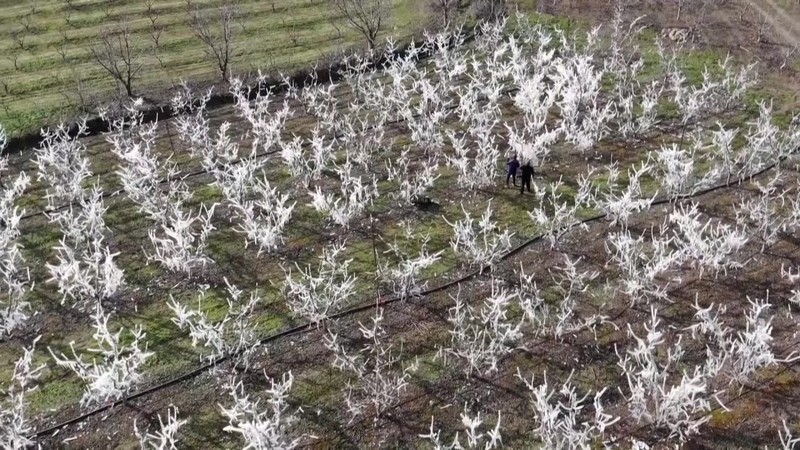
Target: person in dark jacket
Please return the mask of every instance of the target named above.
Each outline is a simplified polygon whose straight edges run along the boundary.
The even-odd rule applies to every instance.
[[[521,186],[520,195],[524,194],[525,188],[527,187],[528,192],[531,193],[531,180],[534,174],[534,170],[529,160],[521,168]]]
[[[508,168],[506,182],[508,188],[509,186],[509,180],[513,180],[513,185],[516,186],[516,179],[517,171],[520,166],[520,164],[515,154],[511,159],[508,160],[507,165]]]

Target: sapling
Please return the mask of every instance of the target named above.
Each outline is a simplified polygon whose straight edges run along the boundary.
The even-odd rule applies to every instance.
[[[33,366],[33,359],[35,347],[41,336],[37,336],[29,348],[23,348],[23,354],[15,363],[11,383],[6,390],[7,398],[0,401],[0,448],[11,450],[22,450],[33,446],[35,442],[29,437],[33,429],[28,416],[28,402],[25,397],[38,387],[33,384],[41,375],[45,365]]]
[[[254,95],[251,87],[245,88],[243,81],[239,78],[234,78],[231,82],[230,91],[234,98],[234,105],[238,116],[247,121],[250,125],[252,133],[262,151],[267,152],[280,145],[281,131],[284,127],[286,121],[292,114],[288,101],[284,100],[283,108],[276,111],[270,111],[270,105],[272,104],[271,93],[261,88],[267,81],[265,76],[260,71],[257,78],[258,83]]]
[[[438,172],[438,160],[434,157],[430,158],[426,161],[422,161],[422,167],[416,170],[411,167],[409,149],[404,149],[397,160],[390,160],[386,162],[388,178],[399,185],[399,190],[391,194],[393,198],[398,200],[404,205],[409,205],[427,197],[427,193],[433,186],[436,180],[441,176]]]
[[[443,250],[431,254],[427,247],[430,239],[430,235],[423,235],[421,239],[421,245],[415,257],[403,250],[398,242],[388,243],[388,249],[383,253],[392,255],[397,260],[393,264],[387,261],[382,263],[379,268],[379,273],[382,281],[390,286],[391,292],[403,301],[418,296],[426,287],[428,282],[420,283],[419,278],[422,272],[435,264],[440,260]],[[406,230],[405,239],[410,242],[414,237],[412,230],[409,226]]]
[[[70,343],[72,358],[59,351],[60,356],[48,347],[50,353],[58,366],[70,369],[87,385],[81,400],[81,406],[96,405],[125,398],[135,386],[139,384],[143,376],[142,370],[145,363],[155,354],[147,351],[147,344],[142,342],[146,336],[140,325],[128,331],[129,338],[122,339],[123,327],[113,334],[108,327],[109,316],[98,303],[95,312],[91,317],[94,321],[95,334],[93,336],[96,347],[87,349],[93,355],[90,362],[85,362],[83,355],[78,355],[74,341]]]
[[[619,417],[606,413],[601,401],[605,388],[599,392],[595,393],[593,401],[594,411],[594,417],[587,420],[581,416],[581,411],[588,405],[586,401],[590,394],[586,393],[583,397],[579,396],[575,387],[571,382],[572,375],[564,382],[560,388],[552,389],[548,383],[545,372],[542,384],[535,386],[533,377],[526,379],[517,368],[517,376],[525,385],[530,392],[531,407],[534,411],[538,425],[534,431],[537,437],[542,441],[544,448],[553,449],[565,449],[590,448],[592,443],[601,438],[606,429],[618,421]]]
[[[524,315],[525,325],[523,329],[526,335],[532,333],[534,337],[543,334],[551,319],[550,309],[548,303],[542,298],[541,293],[534,279],[534,274],[526,274],[521,263],[517,274],[519,279],[518,285],[514,287],[514,292],[518,298],[519,306],[522,310]]]
[[[550,247],[554,248],[559,239],[570,230],[572,225],[578,221],[578,212],[589,204],[591,198],[591,184],[592,170],[587,174],[581,175],[579,190],[571,203],[563,199],[564,195],[564,183],[561,176],[558,181],[549,183],[543,188],[535,185],[534,192],[538,204],[528,214],[532,221],[539,227],[550,242]],[[585,229],[588,225],[580,225]]]
[[[759,105],[759,116],[755,121],[751,121],[746,136],[747,143],[737,154],[736,162],[739,167],[739,179],[741,180],[778,159],[782,153],[780,149],[780,129],[773,123],[772,110],[772,103],[762,101]]]
[[[656,192],[651,199],[643,197],[641,182],[642,177],[649,174],[652,170],[652,166],[644,162],[638,169],[628,168],[628,184],[621,190],[620,171],[616,163],[607,167],[607,185],[603,190],[599,186],[595,189],[592,201],[595,207],[605,212],[613,225],[619,224],[623,230],[627,229],[629,219],[636,213],[649,209],[657,194]]]
[[[734,150],[733,142],[739,132],[739,128],[725,129],[721,123],[717,123],[718,130],[712,131],[712,138],[711,153],[717,161],[717,164],[721,159],[722,165],[722,170],[726,177],[726,183],[730,183],[730,179],[734,173],[736,162],[738,158]]]
[[[88,161],[85,155],[86,149],[79,137],[85,134],[87,129],[86,121],[84,120],[78,123],[78,131],[72,136],[68,127],[62,125],[54,129],[43,130],[43,140],[35,151],[38,172],[37,179],[45,181],[49,186],[46,196],[49,210],[53,210],[65,203],[69,203],[79,200],[83,194],[82,182],[91,176],[91,172]]]
[[[789,220],[783,216],[782,211],[786,203],[786,190],[779,192],[777,187],[781,180],[781,176],[779,172],[764,186],[759,182],[754,183],[759,192],[758,196],[746,198],[742,198],[736,209],[736,218],[738,223],[752,224],[752,231],[760,237],[762,242],[761,250],[763,253],[766,247],[775,243],[779,234],[786,229]]]
[[[464,371],[467,375],[474,373],[484,374],[496,372],[501,357],[512,352],[522,337],[523,318],[516,320],[509,317],[509,312],[517,298],[517,294],[501,288],[498,281],[492,280],[491,293],[479,307],[473,307],[463,299],[460,290],[453,299],[456,303],[448,312],[448,321],[451,325],[449,332],[451,336],[450,346],[443,349],[445,353],[455,356],[464,362]]]
[[[684,352],[681,346],[681,334],[675,344],[667,346],[663,332],[659,330],[660,321],[655,306],[651,306],[651,316],[649,325],[645,324],[646,337],[640,338],[634,333],[632,327],[628,325],[628,335],[636,340],[635,348],[629,349],[624,357],[618,355],[620,360],[618,364],[625,374],[628,386],[627,402],[630,413],[637,423],[647,423],[668,429],[671,437],[677,437],[682,442],[692,435],[698,433],[700,427],[710,419],[711,404],[708,399],[710,395],[706,372],[697,366],[691,375],[684,370],[677,384],[670,384],[670,374],[676,371],[681,362]]]
[[[156,220],[161,213],[180,201],[173,197],[174,201],[169,201],[173,194],[179,194],[171,188],[176,182],[178,171],[176,165],[169,160],[159,161],[154,152],[158,121],[145,125],[143,113],[136,108],[129,110],[130,116],[117,119],[111,123],[111,132],[106,139],[111,145],[111,150],[120,161],[116,173],[127,196],[139,206],[139,211],[144,213],[152,220]],[[160,184],[165,177],[170,187],[167,194],[163,193]],[[188,192],[176,197],[183,199],[188,196]]]
[[[701,270],[701,277],[704,270],[711,269],[717,277],[720,271],[727,273],[728,269],[741,267],[741,263],[732,259],[733,255],[743,248],[748,241],[748,234],[742,229],[733,227],[727,224],[718,223],[713,227],[711,218],[702,223],[698,206],[696,202],[688,207],[684,205],[678,205],[669,216],[667,220],[673,227],[674,244],[681,256],[681,260],[690,262],[691,266]]]
[[[261,404],[260,399],[251,399],[250,395],[246,394],[241,380],[231,379],[226,386],[233,401],[233,405],[229,409],[219,404],[222,414],[229,420],[229,424],[223,429],[227,432],[236,433],[241,435],[245,442],[244,449],[262,450],[267,449],[294,449],[301,443],[301,437],[294,437],[291,428],[297,419],[289,410],[288,397],[294,380],[292,374],[288,372],[283,374],[282,380],[278,381],[265,376],[272,386],[266,390],[267,398],[266,405]]]
[[[769,292],[767,298],[752,300],[748,297],[750,308],[745,315],[746,329],[742,332],[738,332],[729,342],[734,381],[741,383],[749,381],[754,373],[759,369],[779,362],[786,363],[792,362],[800,358],[793,352],[785,358],[777,358],[773,353],[771,347],[772,339],[772,316],[766,317],[766,311],[772,306],[768,303]]]
[[[283,288],[289,306],[293,313],[319,325],[333,311],[342,307],[355,293],[356,277],[349,274],[348,267],[352,260],[340,260],[340,255],[344,249],[344,244],[323,248],[319,266],[315,272],[309,265],[304,270],[295,262],[295,266],[300,275],[296,277],[289,271],[285,270],[285,280]]]
[[[224,198],[229,202],[233,204],[240,204],[246,201],[253,189],[256,182],[256,174],[263,169],[264,163],[264,159],[259,159],[254,148],[250,154],[237,160],[235,164],[227,164],[220,167],[215,167],[212,171],[214,178],[214,185],[219,187]]]
[[[154,253],[147,255],[148,261],[155,260],[161,263],[170,271],[183,273],[191,276],[192,272],[200,269],[204,269],[211,260],[205,253],[208,236],[215,229],[211,221],[217,203],[210,208],[202,207],[200,212],[195,215],[180,208],[174,208],[157,229],[149,229],[148,235],[154,248]]]
[[[246,247],[250,242],[258,246],[258,253],[267,252],[277,249],[284,239],[284,230],[290,219],[296,203],[289,204],[289,195],[279,193],[277,187],[271,187],[265,175],[262,179],[253,179],[248,188],[242,187],[241,190],[249,190],[255,198],[251,199],[243,199],[244,195],[227,197],[231,206],[240,222],[234,230],[246,235]]]
[[[47,281],[57,283],[62,299],[62,305],[68,298],[76,307],[93,309],[94,304],[113,297],[125,284],[123,270],[118,267],[114,259],[119,253],[112,253],[109,247],[104,244],[105,235],[109,232],[102,217],[107,209],[102,200],[102,192],[96,183],[89,194],[82,192],[78,203],[67,210],[49,214],[51,221],[57,221],[61,228],[63,235],[56,247],[58,264],[45,264],[51,276]]]
[[[436,450],[476,449],[481,449],[488,450],[502,447],[502,437],[500,432],[501,420],[501,414],[498,410],[498,416],[494,427],[486,431],[480,431],[484,422],[481,416],[480,412],[474,417],[471,416],[465,403],[464,410],[460,415],[466,441],[463,444],[458,432],[456,432],[451,443],[447,444],[442,442],[440,430],[434,430],[434,418],[431,416],[431,425],[428,434],[420,434],[419,437],[429,441]]]
[[[177,407],[170,406],[167,412],[166,423],[160,414],[158,416],[160,429],[152,433],[145,430],[142,432],[138,429],[136,421],[134,419],[134,433],[140,444],[141,450],[176,450],[178,441],[177,432],[190,420],[186,419],[177,420],[179,411]]]
[[[245,299],[243,291],[230,283],[225,278],[227,308],[226,315],[220,320],[213,323],[203,309],[203,302],[206,297],[206,286],[201,287],[197,300],[197,309],[191,309],[179,303],[171,296],[168,305],[175,315],[172,321],[182,330],[187,329],[192,340],[192,345],[196,347],[201,344],[207,349],[206,354],[200,358],[210,362],[224,356],[232,356],[244,369],[248,369],[252,358],[258,350],[258,336],[255,328],[254,311],[260,300],[259,294],[254,291]]]
[[[401,357],[393,352],[393,345],[387,342],[387,334],[382,325],[383,317],[383,309],[378,309],[373,318],[369,327],[359,322],[359,332],[365,343],[360,351],[353,353],[342,343],[337,333],[330,331],[325,338],[325,345],[334,355],[333,367],[347,373],[350,377],[347,384],[345,401],[352,420],[366,413],[371,413],[375,422],[389,408],[395,405],[406,388],[414,366],[401,367]]]
[[[644,233],[638,237],[631,236],[630,231],[626,230],[618,233],[612,233],[607,237],[605,245],[609,258],[608,265],[614,265],[621,271],[620,291],[628,296],[632,305],[642,301],[648,303],[653,300],[667,298],[667,290],[669,283],[659,282],[659,277],[674,268],[678,267],[682,259],[682,253],[675,251],[672,247],[673,238],[662,238],[663,233],[656,234],[651,230],[650,240],[646,241]]]
[[[503,254],[511,248],[511,234],[507,229],[501,232],[496,222],[492,220],[493,212],[491,202],[489,202],[479,221],[475,221],[463,205],[464,219],[451,223],[445,217],[445,222],[453,228],[454,236],[451,242],[451,246],[456,253],[463,255],[470,264],[481,267],[489,266],[498,261]]]
[[[11,334],[14,330],[22,326],[29,317],[30,311],[30,304],[25,297],[32,287],[30,283],[31,277],[21,252],[21,246],[17,240],[20,235],[19,223],[25,211],[15,206],[15,202],[19,199],[30,184],[30,178],[22,171],[10,184],[0,183],[0,292],[6,293],[0,305],[0,336]],[[0,177],[6,177],[7,161],[6,157],[0,157]],[[5,139],[2,128],[0,126],[0,138]],[[0,152],[6,143],[0,141]]]
[[[578,302],[578,296],[588,291],[590,285],[599,275],[599,271],[578,271],[578,265],[583,258],[572,260],[568,255],[564,254],[564,262],[563,266],[559,265],[555,267],[555,271],[548,269],[555,283],[555,288],[559,295],[560,299],[560,304],[557,311],[557,322],[554,329],[555,335],[559,337],[568,331],[576,329],[576,321],[574,320],[575,308]]]
[[[332,222],[340,226],[345,227],[368,207],[374,199],[378,197],[377,180],[373,175],[372,182],[364,182],[361,176],[356,177],[352,174],[353,166],[347,162],[343,167],[337,169],[341,179],[340,192],[338,196],[330,192],[324,192],[318,187],[311,193],[312,199],[311,205],[318,211],[328,215]]]
[[[494,122],[487,124],[482,124],[472,128],[471,133],[474,137],[474,147],[469,146],[467,134],[457,138],[455,133],[449,130],[446,132],[453,147],[454,156],[446,154],[445,157],[448,164],[458,170],[459,175],[458,183],[466,189],[482,188],[494,184],[496,175],[496,163],[500,156],[500,152],[494,140],[494,135],[490,130],[494,126]]]

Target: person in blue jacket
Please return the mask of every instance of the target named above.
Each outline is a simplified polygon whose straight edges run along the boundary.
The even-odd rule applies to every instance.
[[[509,180],[511,180],[514,186],[517,187],[516,181],[516,177],[517,171],[520,166],[520,164],[515,154],[511,159],[508,160],[507,165],[508,168],[506,182],[507,187],[509,187]]]

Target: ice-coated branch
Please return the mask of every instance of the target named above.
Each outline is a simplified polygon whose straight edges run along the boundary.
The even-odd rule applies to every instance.
[[[320,262],[315,275],[310,266],[302,270],[299,265],[295,264],[297,271],[301,274],[296,279],[290,271],[285,271],[285,280],[283,288],[288,303],[293,313],[317,324],[326,319],[331,312],[341,307],[354,293],[356,277],[348,273],[348,267],[351,260],[340,261],[339,255],[344,249],[344,244],[336,246],[323,248]]]
[[[182,330],[188,330],[192,341],[192,345],[196,347],[201,343],[207,349],[206,354],[200,358],[210,362],[226,355],[234,356],[235,360],[246,369],[249,367],[251,358],[258,349],[258,336],[256,330],[254,311],[260,301],[260,297],[256,291],[251,292],[249,298],[243,298],[244,292],[231,284],[225,278],[227,309],[225,315],[221,320],[214,322],[209,318],[203,308],[203,302],[206,297],[206,290],[204,286],[200,291],[197,301],[197,309],[190,309],[179,303],[171,296],[168,305],[175,315],[172,321]]]
[[[233,405],[227,408],[219,404],[222,413],[230,422],[224,429],[228,432],[240,434],[246,444],[242,449],[253,450],[280,449],[288,450],[295,448],[300,444],[302,437],[293,437],[290,429],[296,420],[295,415],[289,412],[288,397],[294,380],[292,374],[290,372],[283,374],[282,381],[276,381],[265,376],[272,386],[266,390],[267,398],[266,405],[262,405],[259,399],[254,400],[246,394],[241,380],[231,379],[227,386],[229,393],[233,400]]]
[[[579,396],[575,387],[571,382],[572,374],[561,386],[554,389],[549,386],[545,372],[542,384],[535,386],[533,377],[526,379],[518,368],[517,376],[525,385],[530,392],[531,406],[534,411],[538,425],[534,431],[547,449],[565,449],[590,448],[592,443],[601,438],[606,429],[617,422],[619,418],[606,413],[601,401],[605,390],[595,393],[593,402],[594,410],[594,415],[591,419],[587,419],[582,416],[582,411],[587,405],[586,401],[590,394]]]
[[[190,420],[186,419],[178,420],[177,416],[179,411],[177,407],[171,406],[167,411],[167,418],[165,422],[161,415],[158,415],[159,423],[159,429],[152,434],[146,430],[142,432],[138,429],[136,421],[134,421],[134,433],[140,444],[141,450],[176,450],[178,441],[178,431]]]
[[[480,219],[475,221],[462,203],[462,210],[465,216],[463,220],[459,220],[454,223],[449,222],[445,217],[445,222],[452,227],[454,234],[451,245],[455,252],[465,257],[470,264],[482,267],[493,264],[498,261],[501,256],[511,248],[511,234],[507,229],[501,232],[496,222],[492,220],[493,211],[490,201]]]
[[[502,437],[500,432],[501,420],[501,414],[499,410],[494,427],[486,431],[480,431],[484,422],[479,411],[475,417],[471,416],[465,403],[464,410],[460,415],[461,423],[464,428],[464,433],[467,441],[463,442],[457,431],[454,437],[450,444],[443,443],[440,436],[442,430],[434,430],[434,418],[431,416],[431,425],[428,434],[420,434],[419,437],[430,442],[436,450],[477,449],[489,450],[502,447]]]
[[[339,336],[331,330],[325,338],[325,345],[334,355],[334,367],[348,374],[350,378],[346,387],[346,404],[352,420],[361,415],[370,412],[376,422],[386,409],[396,404],[407,386],[413,367],[400,367],[400,356],[392,353],[393,345],[387,342],[388,335],[382,326],[383,316],[383,309],[379,309],[372,318],[372,325],[368,327],[359,322],[359,332],[365,343],[360,351],[353,353],[340,341]]]
[[[50,353],[58,366],[70,369],[87,385],[81,401],[81,406],[96,405],[124,398],[141,380],[143,366],[154,353],[148,352],[146,343],[142,345],[145,335],[140,325],[128,332],[129,337],[122,339],[123,327],[113,334],[108,328],[109,317],[98,303],[95,313],[91,316],[94,321],[95,334],[93,336],[96,347],[87,349],[93,355],[90,362],[84,361],[83,355],[78,355],[73,342],[70,343],[72,358],[59,351],[60,356],[48,347]]]
[[[508,291],[500,287],[498,281],[493,280],[490,294],[479,307],[474,307],[466,302],[459,291],[453,299],[456,305],[448,310],[448,321],[450,325],[451,344],[443,350],[447,353],[455,356],[465,363],[464,370],[467,374],[477,373],[484,374],[496,372],[501,357],[514,350],[522,336],[523,319],[516,320],[509,318],[509,312],[517,298],[517,293]]]
[[[7,450],[23,450],[33,446],[34,442],[28,437],[33,429],[28,416],[28,403],[25,397],[38,387],[32,385],[41,375],[45,365],[33,367],[33,359],[35,347],[41,336],[37,336],[29,348],[23,348],[23,355],[15,362],[11,385],[6,390],[7,398],[0,400],[0,448]]]

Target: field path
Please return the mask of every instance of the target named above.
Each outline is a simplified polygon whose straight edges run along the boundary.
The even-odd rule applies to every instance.
[[[790,16],[778,5],[772,0],[745,0],[745,3],[756,11],[769,22],[773,29],[788,45],[793,46],[800,45],[800,31],[795,28],[796,19]]]

